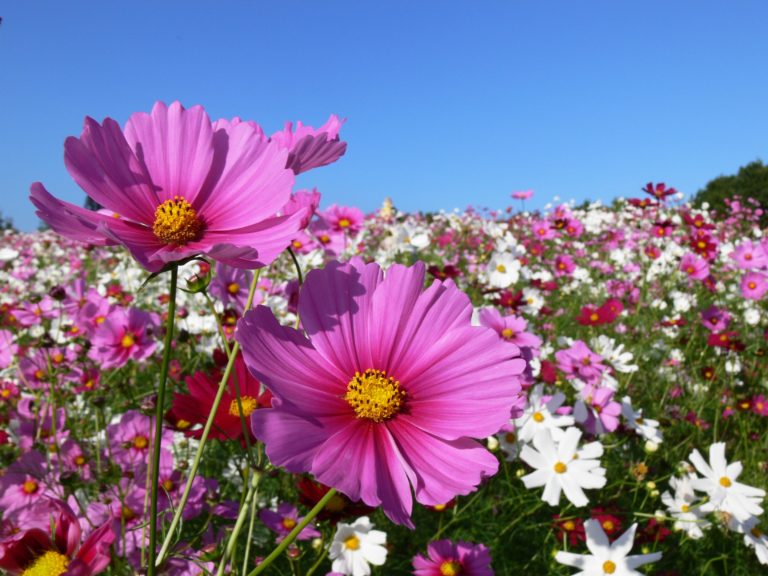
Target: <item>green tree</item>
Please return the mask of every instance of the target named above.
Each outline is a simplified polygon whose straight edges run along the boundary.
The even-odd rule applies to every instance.
[[[764,165],[762,161],[758,159],[744,166],[740,167],[736,175],[722,175],[712,180],[702,189],[697,192],[692,201],[693,205],[698,207],[705,202],[709,203],[710,208],[722,213],[727,213],[728,208],[724,200],[739,196],[743,199],[752,198],[758,201],[765,212],[768,212],[768,166]],[[764,221],[768,214],[764,214]]]

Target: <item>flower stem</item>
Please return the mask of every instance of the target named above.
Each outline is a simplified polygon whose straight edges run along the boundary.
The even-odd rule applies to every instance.
[[[178,526],[200,464],[205,446],[217,412],[234,366],[235,359],[239,351],[239,342],[235,342],[229,356],[228,362],[221,380],[198,445],[197,451],[188,475],[184,490],[161,548],[154,565],[159,566],[166,556],[175,532]],[[252,305],[259,277],[259,273],[255,273],[250,288],[248,299],[244,311],[249,310]]]
[[[266,558],[252,571],[247,576],[256,576],[262,572],[293,543],[300,533],[317,515],[325,506],[337,492],[335,488],[331,488],[323,497],[301,521],[294,528],[267,558]]]
[[[244,502],[242,502],[238,516],[232,533],[226,545],[225,551],[219,563],[217,572],[217,576],[223,576],[225,567],[228,560],[232,557],[234,562],[234,557],[233,555],[236,541],[251,508],[251,502],[255,501],[257,489],[261,476],[261,472],[257,471],[252,471],[250,475],[250,481],[248,490]]]
[[[157,506],[159,471],[162,437],[162,428],[165,404],[166,383],[170,362],[176,311],[176,302],[178,266],[171,267],[170,294],[162,363],[156,405],[155,426],[153,445],[151,484],[150,521],[148,567],[148,576],[155,576],[155,564],[154,560],[156,552],[157,532]]]

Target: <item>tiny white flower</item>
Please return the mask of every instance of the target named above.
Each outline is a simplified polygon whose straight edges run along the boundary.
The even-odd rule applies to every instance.
[[[496,252],[492,256],[488,263],[487,272],[488,283],[493,287],[500,288],[506,288],[518,281],[521,265],[517,257],[509,253],[500,253]]]
[[[587,539],[587,546],[591,554],[585,555],[559,551],[555,558],[559,563],[581,569],[577,576],[603,576],[607,574],[615,576],[642,576],[641,572],[634,570],[640,566],[657,561],[663,556],[660,552],[633,556],[626,556],[632,549],[637,524],[634,524],[611,545],[598,520],[588,520],[584,523]]]
[[[681,478],[670,478],[670,485],[674,491],[674,495],[668,492],[662,493],[662,501],[665,505],[669,513],[675,520],[673,527],[677,530],[685,532],[690,539],[698,539],[704,536],[703,530],[711,526],[704,518],[704,513],[696,503],[697,499],[692,486],[692,480],[696,476],[685,476]]]
[[[631,397],[625,396],[622,400],[622,414],[626,421],[628,427],[647,440],[657,444],[661,444],[663,440],[663,433],[658,429],[659,425],[658,421],[644,418],[642,414],[642,409],[636,411],[632,408]]]
[[[565,401],[565,395],[559,391],[544,402],[544,384],[539,384],[530,391],[527,405],[522,415],[514,420],[517,431],[518,441],[529,442],[539,433],[548,430],[557,441],[563,436],[563,428],[574,425],[573,416],[555,414],[560,407]]]
[[[370,564],[380,566],[385,563],[387,554],[386,541],[386,533],[378,530],[373,530],[373,526],[368,517],[360,517],[352,524],[339,523],[329,551],[329,557],[332,561],[332,571],[350,576],[367,576],[371,574]]]
[[[528,445],[524,446],[519,457],[536,470],[521,479],[528,489],[544,486],[542,500],[553,506],[559,505],[561,490],[570,502],[578,507],[586,506],[589,502],[582,489],[602,488],[606,484],[605,469],[601,468],[599,458],[603,452],[602,443],[595,441],[578,450],[578,444],[582,434],[578,428],[572,427],[566,430],[560,442],[556,444],[550,433],[537,434],[533,439],[534,449]]]

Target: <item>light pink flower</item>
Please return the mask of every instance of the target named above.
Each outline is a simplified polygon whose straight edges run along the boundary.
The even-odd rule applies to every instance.
[[[425,267],[421,262],[411,267],[392,265],[385,276],[379,266],[354,259],[348,264],[335,263],[309,273],[300,295],[299,310],[305,333],[279,325],[271,311],[263,306],[247,313],[238,326],[236,338],[241,343],[249,369],[274,393],[273,407],[252,413],[253,433],[264,442],[271,462],[292,472],[311,472],[321,482],[371,506],[380,506],[393,521],[411,526],[412,488],[418,502],[428,505],[443,504],[457,495],[468,494],[486,477],[496,473],[499,461],[473,438],[486,438],[506,425],[513,409],[521,402],[519,376],[527,364],[489,328],[471,326],[472,303],[451,281],[435,282],[424,291]]]
[[[337,125],[316,131],[300,125],[294,134],[289,127],[269,140],[257,124],[236,119],[211,122],[201,106],[185,109],[177,101],[168,106],[158,101],[150,114],[134,113],[123,130],[109,117],[101,124],[87,117],[81,138],[69,137],[65,143],[65,163],[73,179],[105,210],[94,212],[54,198],[39,182],[32,185],[30,197],[40,218],[63,236],[98,245],[124,244],[147,271],[157,272],[170,263],[201,254],[239,268],[257,268],[271,263],[290,243],[293,236],[308,223],[311,207],[290,202],[294,173],[335,160],[343,151],[336,139]],[[335,151],[328,154],[323,153],[330,141]]]

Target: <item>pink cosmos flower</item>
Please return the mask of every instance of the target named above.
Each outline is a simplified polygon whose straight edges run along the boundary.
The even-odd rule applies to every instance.
[[[726,309],[722,309],[714,305],[712,305],[701,313],[702,323],[710,332],[722,332],[727,329],[731,319],[731,315]]]
[[[749,240],[744,240],[728,255],[736,264],[740,269],[754,269],[763,267],[768,265],[768,258],[761,244],[754,244]]]
[[[215,267],[215,274],[209,286],[209,293],[220,300],[225,308],[232,307],[239,314],[241,315],[247,301],[248,295],[253,273],[247,270],[235,268],[219,263]]]
[[[705,279],[709,274],[709,266],[706,260],[702,259],[691,253],[687,253],[682,258],[679,267],[679,269],[687,274],[690,279],[699,280]]]
[[[211,122],[201,106],[185,109],[177,101],[168,106],[158,101],[150,113],[134,113],[122,131],[115,120],[107,118],[101,124],[87,117],[81,138],[69,137],[65,143],[65,164],[72,177],[104,210],[96,213],[56,199],[39,183],[32,184],[30,200],[37,206],[37,215],[58,233],[73,239],[98,245],[124,244],[144,268],[154,273],[170,263],[201,254],[239,268],[257,268],[271,263],[289,244],[295,233],[306,225],[312,207],[290,204],[294,174],[332,161],[342,155],[345,145],[337,141],[338,119],[318,131],[298,124],[295,134],[290,127],[269,139],[257,124],[236,119]]]
[[[486,307],[480,310],[478,317],[480,324],[490,328],[497,332],[502,339],[521,348],[527,348],[531,349],[532,355],[538,356],[542,342],[541,338],[527,331],[527,322],[524,318],[512,315],[502,317],[499,311],[495,308]]]
[[[742,278],[740,285],[742,296],[748,299],[759,300],[768,292],[768,278],[763,274],[756,272],[747,272]]]
[[[122,367],[130,360],[141,361],[152,355],[158,345],[152,335],[158,324],[158,316],[136,308],[127,309],[115,308],[94,333],[92,340],[93,346],[89,352],[89,357],[100,364],[104,368]]]
[[[414,576],[440,576],[451,575],[474,576],[493,576],[494,572],[491,566],[491,558],[488,548],[482,544],[475,544],[461,541],[454,543],[449,540],[439,540],[429,544],[427,550],[428,557],[419,554],[413,558]]]
[[[529,199],[533,196],[534,192],[533,190],[525,190],[521,191],[518,191],[511,194],[511,197],[514,199],[524,200]]]
[[[613,400],[615,391],[606,387],[598,387],[588,384],[580,391],[580,398],[574,406],[574,419],[581,424],[588,433],[597,435],[616,430],[618,426],[621,412],[621,404]]]
[[[108,522],[94,530],[81,545],[82,531],[76,516],[64,502],[58,500],[43,498],[28,509],[4,519],[11,527],[8,534],[0,537],[0,567],[11,575],[63,574],[82,576],[89,576],[102,573],[110,562],[110,546],[116,537]]]
[[[271,530],[277,534],[276,542],[281,542],[295,527],[304,517],[300,518],[296,507],[288,502],[284,502],[278,505],[277,511],[264,508],[259,513],[260,520]],[[320,537],[320,533],[312,524],[308,524],[297,536],[297,540],[308,540],[313,538]]]
[[[569,377],[577,377],[589,383],[599,380],[601,374],[609,368],[602,363],[603,357],[591,351],[583,341],[575,340],[570,348],[556,352],[555,356],[557,363],[557,368],[563,372]]]
[[[425,267],[421,262],[411,267],[393,264],[385,276],[379,266],[354,259],[348,264],[335,263],[309,273],[300,294],[299,312],[306,335],[294,329],[280,326],[269,308],[260,307],[247,313],[238,326],[236,338],[241,343],[248,368],[276,395],[271,409],[258,410],[251,415],[254,435],[264,442],[270,461],[293,472],[311,472],[319,481],[371,506],[380,506],[393,521],[411,526],[412,488],[417,501],[430,506],[445,503],[458,494],[468,494],[486,477],[496,473],[499,461],[473,438],[485,438],[501,429],[521,402],[519,377],[527,363],[491,329],[471,326],[472,304],[451,281],[435,282],[424,291]]]
[[[364,216],[361,210],[354,207],[340,206],[333,204],[323,211],[317,214],[334,232],[341,232],[354,235],[360,232],[364,223]]]

